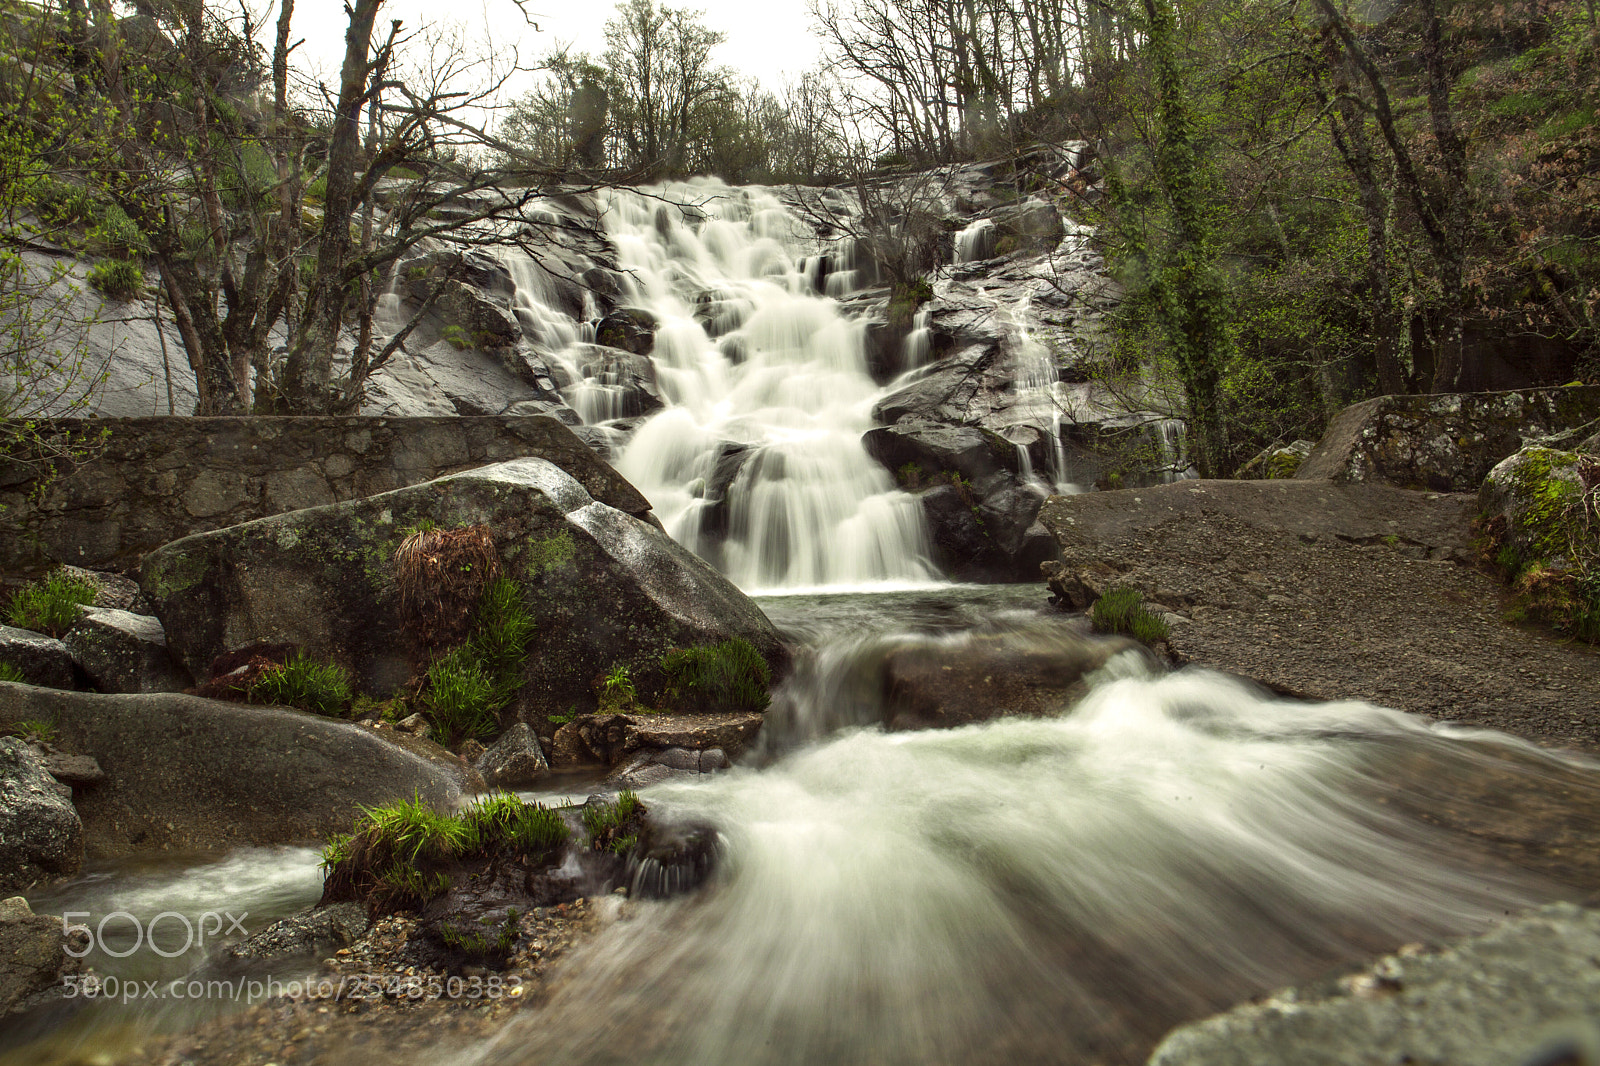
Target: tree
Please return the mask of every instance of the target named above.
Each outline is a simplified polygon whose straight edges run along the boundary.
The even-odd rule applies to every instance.
[[[653,175],[682,173],[693,150],[704,143],[716,105],[733,94],[731,71],[711,65],[710,51],[724,40],[724,35],[705,26],[699,12],[660,6],[652,0],[628,0],[604,26],[607,49],[601,61],[613,80],[610,92],[614,131],[628,168]]]

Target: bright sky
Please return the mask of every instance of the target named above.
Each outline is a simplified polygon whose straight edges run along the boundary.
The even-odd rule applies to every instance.
[[[409,32],[425,25],[462,24],[471,40],[481,40],[486,26],[496,42],[516,44],[526,64],[566,43],[597,56],[604,50],[603,26],[615,8],[609,0],[526,0],[528,11],[540,30],[527,26],[512,0],[462,0],[453,4],[430,0],[389,0],[380,11],[378,25],[382,33],[392,18],[402,18]],[[669,0],[667,6],[704,10],[704,24],[727,35],[726,40],[713,54],[714,59],[760,81],[771,91],[817,63],[822,42],[811,33],[804,0]],[[342,56],[346,17],[340,0],[298,0],[294,17],[295,37],[307,40],[294,55],[305,69],[319,68],[332,82]],[[278,12],[274,4],[262,28],[270,42]]]

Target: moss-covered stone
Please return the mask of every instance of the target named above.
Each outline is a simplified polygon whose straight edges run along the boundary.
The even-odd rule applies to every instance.
[[[1494,467],[1480,489],[1482,553],[1512,586],[1513,599],[1508,612],[1511,619],[1542,621],[1587,640],[1600,639],[1600,458],[1596,456],[1536,446],[1525,448]]]

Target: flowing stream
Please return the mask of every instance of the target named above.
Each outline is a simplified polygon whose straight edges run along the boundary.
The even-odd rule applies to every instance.
[[[948,656],[970,655],[976,633],[1067,649],[1087,639],[1072,620],[1042,611],[1039,588],[944,585],[930,564],[920,508],[861,447],[880,389],[867,374],[861,324],[840,313],[846,271],[820,279],[819,254],[772,194],[705,183],[609,195],[604,219],[625,268],[626,302],[658,317],[653,363],[668,406],[639,426],[617,462],[677,539],[715,559],[801,649],[797,669],[775,696],[761,748],[736,769],[647,789],[648,806],[719,826],[726,858],[714,883],[686,899],[635,903],[571,959],[550,1003],[523,1011],[491,1039],[472,1047],[407,1048],[419,1060],[480,1064],[1135,1063],[1169,1026],[1412,941],[1475,931],[1510,910],[1600,885],[1591,841],[1600,822],[1598,766],[1491,733],[1452,730],[1366,703],[1300,704],[1204,671],[1158,674],[1137,654],[1112,659],[1081,699],[1047,716],[920,732],[886,732],[882,664],[894,649],[931,641]],[[248,930],[315,900],[319,887],[315,852],[250,850],[188,863],[108,868],[31,897],[36,910],[131,914],[249,912]],[[192,1024],[194,1005],[103,1004],[62,1038],[63,1061],[116,1048],[115,1028]],[[552,347],[576,351],[595,331],[556,313],[537,273],[515,267],[518,315]],[[137,963],[98,957],[100,972],[142,980],[184,975],[202,956],[143,954]],[[617,413],[601,381],[577,381],[570,397],[592,422]],[[12,1042],[14,1061],[42,1061],[39,1049],[26,1034]],[[963,234],[963,253],[974,256],[984,234]]]

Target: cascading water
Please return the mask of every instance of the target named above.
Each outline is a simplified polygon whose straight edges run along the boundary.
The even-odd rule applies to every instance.
[[[833,300],[817,296],[818,259],[802,260],[806,250],[786,209],[769,193],[708,182],[645,192],[608,192],[604,220],[624,273],[625,302],[651,311],[659,321],[653,356],[660,387],[670,406],[641,426],[615,464],[647,496],[671,535],[694,550],[717,559],[729,577],[747,590],[926,582],[934,579],[920,508],[865,451],[861,444],[879,388],[867,373],[862,324],[843,317]]]
[[[720,882],[690,900],[638,905],[572,962],[571,978],[539,1016],[515,1023],[466,1061],[492,1066],[534,1063],[1138,1063],[1169,1026],[1402,943],[1480,929],[1509,909],[1560,893],[1538,877],[1490,864],[1477,840],[1455,831],[1447,811],[1466,823],[1501,812],[1507,796],[1555,796],[1592,826],[1600,793],[1597,767],[1493,734],[1444,731],[1406,715],[1361,703],[1292,704],[1215,673],[1149,676],[1137,659],[1115,660],[1086,699],[1059,719],[1008,719],[966,729],[895,734],[870,729],[874,665],[884,652],[880,618],[856,620],[796,675],[786,698],[811,703],[830,721],[789,735],[796,745],[770,765],[648,790],[646,803],[723,827],[728,856]],[[892,596],[894,617],[938,616],[942,608]],[[1015,619],[1010,627],[1040,640],[1061,624]],[[959,652],[960,635],[922,637]]]

